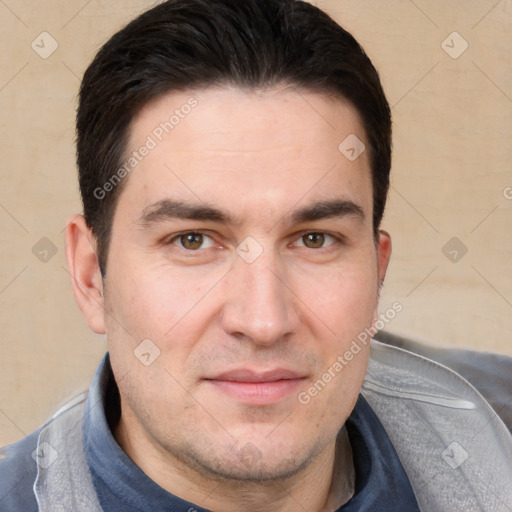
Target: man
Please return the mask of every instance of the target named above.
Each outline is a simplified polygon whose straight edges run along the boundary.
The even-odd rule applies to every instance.
[[[387,194],[391,156],[391,117],[377,72],[354,38],[316,7],[295,0],[169,0],[140,16],[106,43],[83,76],[77,119],[77,154],[84,213],[70,219],[66,237],[66,252],[76,299],[92,330],[107,336],[109,350],[96,373],[87,398],[76,400],[30,437],[6,449],[0,465],[2,510],[81,511],[324,511],[511,510],[512,439],[504,423],[474,387],[450,369],[408,351],[369,341],[378,327],[378,299],[391,251],[390,236],[379,229]]]

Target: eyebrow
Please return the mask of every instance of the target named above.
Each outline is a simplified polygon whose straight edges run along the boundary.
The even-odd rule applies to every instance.
[[[163,199],[144,208],[143,212],[137,222],[142,228],[146,228],[150,227],[154,224],[168,220],[176,219],[205,220],[228,224],[234,224],[234,220],[228,213],[214,207],[203,204],[186,203],[182,201],[167,199]]]
[[[175,219],[204,220],[231,225],[240,223],[226,211],[204,204],[187,203],[183,201],[168,199],[163,199],[144,208],[143,213],[136,222],[141,228],[146,229],[157,223]],[[288,222],[295,223],[301,223],[333,218],[354,217],[362,222],[366,218],[363,208],[350,200],[340,199],[320,201],[286,214],[284,219]]]
[[[340,199],[336,199],[330,200],[321,201],[297,210],[291,214],[291,221],[297,223],[308,222],[330,218],[354,217],[362,222],[365,218],[365,214],[363,208],[350,200]]]

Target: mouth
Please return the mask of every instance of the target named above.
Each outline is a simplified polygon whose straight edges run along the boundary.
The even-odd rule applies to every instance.
[[[297,372],[286,369],[276,369],[268,371],[254,371],[246,369],[239,369],[223,373],[211,378],[203,379],[217,391],[223,394],[231,397],[244,404],[257,405],[269,405],[278,403],[297,390],[306,381],[306,376]]]

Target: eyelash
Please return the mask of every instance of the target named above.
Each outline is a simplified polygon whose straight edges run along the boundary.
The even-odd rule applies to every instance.
[[[305,231],[300,233],[296,240],[297,241],[301,240],[308,235],[314,234],[317,235],[324,235],[325,237],[329,237],[334,240],[328,245],[317,248],[309,248],[304,245],[300,247],[317,251],[328,248],[332,246],[343,244],[344,238],[342,235],[336,235],[323,231]],[[175,234],[171,237],[164,240],[163,245],[175,245],[174,242],[180,240],[183,236],[190,235],[201,235],[210,239],[215,246],[215,243],[212,237],[205,232],[201,231],[186,231]],[[202,248],[194,250],[178,246],[179,249],[187,253],[191,253],[200,252]]]

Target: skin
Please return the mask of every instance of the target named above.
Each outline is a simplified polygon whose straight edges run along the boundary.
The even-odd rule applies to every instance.
[[[306,406],[298,402],[298,393],[308,389],[347,350],[357,335],[376,320],[379,291],[391,252],[390,236],[383,231],[375,241],[372,223],[372,190],[368,150],[351,163],[337,148],[349,134],[355,134],[369,147],[358,114],[349,104],[325,95],[283,87],[258,93],[226,87],[166,94],[146,105],[132,123],[129,152],[139,148],[155,128],[193,95],[199,105],[138,164],[127,180],[115,212],[105,280],[100,279],[95,240],[80,214],[72,218],[67,229],[67,257],[76,299],[92,330],[107,335],[111,363],[121,395],[122,415],[114,436],[122,448],[149,477],[171,493],[216,512],[251,512],[332,511],[353,495],[354,473],[349,441],[342,426],[353,408],[366,373],[369,351],[366,346]],[[228,393],[210,379],[226,371],[243,368],[257,373],[284,367],[300,375],[292,390],[272,401],[259,394],[246,400]],[[140,223],[140,217],[165,198],[218,209],[233,217],[234,223],[211,219],[188,219],[160,216],[155,222]],[[362,212],[311,219],[295,219],[293,213],[321,201],[342,200],[357,206]],[[133,353],[143,339],[151,339],[161,354],[147,367]],[[191,231],[203,234],[189,239],[178,236]],[[250,264],[240,254],[260,255]],[[236,253],[240,245],[247,253]]]

